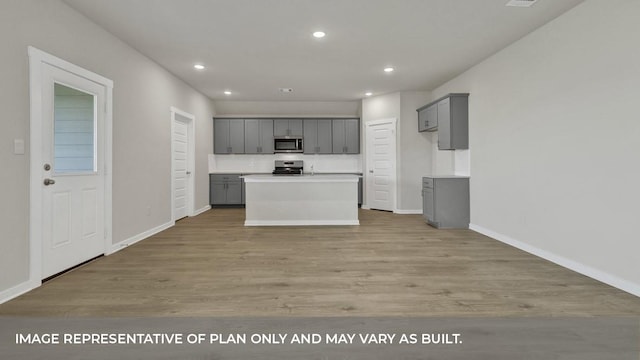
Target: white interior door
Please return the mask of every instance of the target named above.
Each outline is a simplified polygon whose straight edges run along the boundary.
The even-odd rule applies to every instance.
[[[48,277],[99,255],[105,253],[105,178],[104,174],[105,148],[104,123],[106,108],[105,104],[106,88],[102,85],[52,65],[42,64],[42,137],[40,173],[42,193],[42,278]]]
[[[193,115],[186,113],[174,108],[171,109],[172,127],[172,198],[173,220],[175,221],[193,214],[193,175],[192,170],[194,166],[194,155],[193,133],[194,119]]]
[[[369,208],[374,209],[391,211],[395,211],[396,191],[396,119],[380,120],[367,122],[366,135],[366,154],[367,162],[366,185],[366,191],[367,197],[366,202]]]
[[[188,160],[188,137],[187,124],[177,119],[174,120],[173,149],[173,182],[174,186],[173,190],[174,202],[174,221],[188,216],[187,206],[188,184],[187,178],[190,174],[187,168]]]

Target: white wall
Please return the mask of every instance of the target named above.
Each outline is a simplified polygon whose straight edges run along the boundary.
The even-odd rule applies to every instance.
[[[401,114],[398,128],[399,138],[399,178],[398,182],[399,188],[399,209],[407,212],[422,213],[422,198],[421,193],[423,176],[431,175],[432,159],[430,152],[432,145],[432,133],[418,132],[418,118],[416,109],[428,103],[430,98],[431,92],[400,92]]]
[[[362,172],[362,154],[352,155],[341,154],[331,155],[275,154],[271,155],[229,155],[209,154],[209,172],[269,173],[274,169],[274,160],[303,160],[305,171],[310,173],[312,164],[315,172],[352,172],[357,173]],[[219,101],[214,101],[218,116],[223,117],[310,117],[360,117],[360,103],[355,101]]]
[[[430,92],[399,92],[367,98],[362,101],[362,143],[366,144],[366,122],[388,118],[397,118],[397,176],[398,198],[397,204],[398,212],[413,213],[421,213],[422,209],[421,190],[421,180],[423,176],[431,175],[432,157],[431,135],[427,133],[418,133],[417,128],[418,124],[416,109],[429,102]]]
[[[640,90],[640,0],[589,0],[573,9],[434,91],[434,98],[450,92],[470,92],[471,222],[476,229],[640,296],[640,244],[637,224],[640,217],[640,128],[638,104]]]
[[[113,132],[113,242],[118,243],[171,221],[170,194],[170,105],[196,115],[196,209],[208,205],[208,153],[212,152],[212,117],[214,113],[211,101],[159,66],[58,0],[3,0],[0,15],[0,40],[2,44],[0,94],[3,110],[3,120],[0,124],[0,161],[3,166],[0,178],[0,230],[0,301],[15,294],[28,279],[29,259],[28,235],[29,155],[13,155],[13,139],[23,139],[29,149],[29,76],[27,46],[31,45],[110,79],[114,81]]]

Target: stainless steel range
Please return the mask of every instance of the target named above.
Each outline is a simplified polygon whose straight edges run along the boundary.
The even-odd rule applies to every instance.
[[[303,171],[303,160],[275,160],[275,168],[272,173],[274,175],[302,175]]]

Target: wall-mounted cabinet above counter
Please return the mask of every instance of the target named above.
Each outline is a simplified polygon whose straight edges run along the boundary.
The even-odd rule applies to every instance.
[[[219,154],[224,154],[245,153],[245,140],[244,121],[240,122],[229,119],[216,119],[214,122],[214,153]]]
[[[418,115],[418,131],[438,131],[438,149],[444,150],[468,149],[468,93],[454,93],[445,96],[417,109]]]
[[[360,136],[360,128],[358,119],[334,119],[332,122],[333,153],[356,154],[360,153],[360,144],[359,140]]]
[[[274,154],[274,137],[281,136],[299,136],[303,138],[303,148],[305,154],[358,154],[360,150],[360,120],[356,118],[310,118],[300,119],[278,118],[214,118],[214,154]]]
[[[303,119],[273,119],[273,125],[274,129],[273,132],[274,136],[303,136]]]
[[[244,119],[244,136],[245,140],[244,153],[249,154],[270,154],[274,152],[274,124],[272,119]]]
[[[307,154],[333,154],[332,143],[332,119],[305,119],[303,124],[304,136],[304,152]]]

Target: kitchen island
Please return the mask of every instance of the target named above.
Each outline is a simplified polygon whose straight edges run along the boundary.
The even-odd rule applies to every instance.
[[[246,212],[245,226],[292,226],[315,225],[359,225],[358,214],[358,175],[334,175],[244,175]]]

